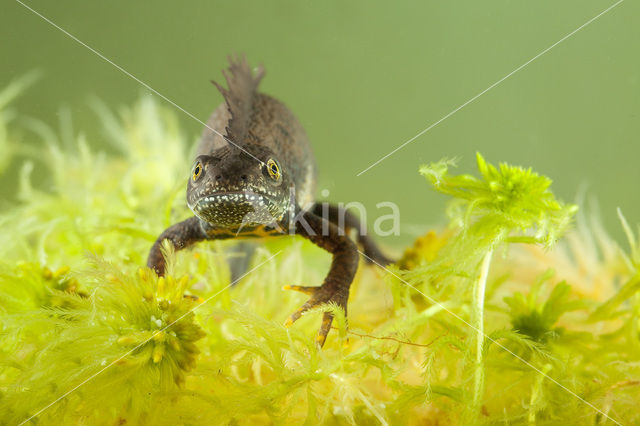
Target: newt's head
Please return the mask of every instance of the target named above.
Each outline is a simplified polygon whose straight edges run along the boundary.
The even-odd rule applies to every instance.
[[[189,208],[194,212],[196,216],[214,226],[228,228],[248,225],[269,224],[279,221],[286,212],[289,204],[289,193],[290,179],[278,160],[268,147],[257,145],[246,145],[246,152],[229,145],[217,150],[211,155],[200,155],[195,159],[187,189],[187,200]]]

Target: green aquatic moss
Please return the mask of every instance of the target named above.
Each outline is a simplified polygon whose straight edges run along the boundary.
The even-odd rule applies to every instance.
[[[477,160],[480,177],[469,175],[451,175],[448,168],[455,163],[446,160],[423,166],[420,170],[437,191],[453,197],[448,212],[456,231],[437,259],[420,271],[424,275],[430,275],[437,270],[445,277],[450,276],[455,264],[456,274],[470,278],[472,290],[472,299],[470,303],[470,320],[464,323],[471,328],[470,339],[475,345],[475,355],[473,395],[465,417],[465,422],[472,422],[480,411],[484,392],[484,347],[485,343],[484,322],[484,309],[486,286],[494,251],[507,242],[538,243],[550,247],[567,227],[578,207],[563,204],[555,199],[550,190],[551,180],[528,169],[502,164],[497,168],[490,164],[478,153]]]
[[[71,137],[70,122],[62,122],[64,138],[43,123],[10,110],[10,101],[28,83],[28,79],[16,82],[0,93],[0,180],[10,164],[22,164],[16,197],[0,215],[0,424],[54,424],[387,424],[534,423],[538,424],[639,423],[636,401],[640,398],[639,251],[635,234],[623,218],[631,247],[628,254],[606,235],[597,222],[578,212],[574,226],[570,226],[577,208],[558,202],[550,191],[550,180],[527,169],[503,165],[494,167],[478,156],[479,176],[451,174],[451,161],[437,162],[420,169],[435,189],[452,197],[447,209],[451,223],[418,239],[389,271],[362,265],[352,286],[348,327],[340,309],[328,305],[337,317],[323,351],[313,344],[322,309],[311,311],[289,329],[283,326],[286,317],[305,301],[305,295],[282,291],[282,285],[321,283],[331,256],[300,238],[288,237],[269,241],[255,254],[246,277],[232,287],[227,262],[233,242],[207,242],[177,253],[167,246],[168,276],[162,280],[143,266],[149,248],[160,231],[188,215],[183,198],[192,141],[183,133],[175,115],[148,96],[115,114],[97,100],[91,104],[104,126],[104,138],[112,144],[108,154],[95,151],[81,134]],[[33,170],[47,178],[33,185]]]

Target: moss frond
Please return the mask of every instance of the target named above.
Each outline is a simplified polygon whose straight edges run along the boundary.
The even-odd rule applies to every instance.
[[[421,167],[420,171],[437,191],[451,196],[457,201],[452,202],[448,211],[453,224],[469,229],[478,228],[478,232],[491,235],[497,235],[506,232],[536,230],[532,235],[526,234],[530,239],[517,239],[516,241],[540,242],[548,246],[554,243],[569,225],[577,209],[576,205],[566,205],[556,200],[549,190],[551,180],[528,169],[503,163],[496,167],[490,164],[478,152],[477,161],[481,178],[470,175],[450,175],[449,170],[456,162],[449,160],[445,160]]]

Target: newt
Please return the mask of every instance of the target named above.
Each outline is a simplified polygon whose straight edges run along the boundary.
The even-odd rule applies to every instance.
[[[233,238],[262,237],[295,234],[306,238],[333,255],[329,272],[321,285],[317,287],[290,285],[283,288],[303,292],[311,297],[287,319],[286,325],[290,326],[311,308],[333,301],[346,313],[349,290],[359,263],[358,245],[347,234],[355,231],[357,241],[362,247],[368,261],[384,265],[392,263],[378,248],[354,215],[336,205],[315,202],[316,165],[313,153],[305,131],[292,112],[281,102],[270,96],[258,92],[257,88],[264,75],[264,69],[261,65],[254,73],[244,58],[229,58],[229,69],[222,71],[228,87],[212,82],[222,94],[224,102],[216,108],[210,117],[200,139],[187,187],[187,204],[195,216],[173,225],[160,234],[150,251],[147,263],[161,277],[165,272],[165,260],[161,250],[162,242],[167,238],[178,251],[200,241]],[[317,344],[323,347],[333,319],[332,314],[325,312],[316,340]]]

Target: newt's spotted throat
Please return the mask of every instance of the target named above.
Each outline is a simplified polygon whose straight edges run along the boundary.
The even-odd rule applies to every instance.
[[[358,230],[357,239],[367,256],[383,266],[390,262],[363,231],[357,218],[333,204],[322,210],[322,205],[314,203],[316,168],[313,154],[305,132],[293,114],[284,104],[269,96],[256,92],[264,71],[261,67],[254,76],[245,58],[231,61],[225,74],[227,89],[215,83],[225,100],[212,114],[202,135],[187,188],[187,202],[195,216],[169,227],[159,237],[151,249],[147,264],[162,276],[165,271],[165,260],[160,249],[163,240],[169,239],[178,250],[202,240],[294,234],[303,236],[331,253],[333,258],[330,270],[320,287],[286,286],[309,295],[310,299],[289,317],[286,325],[291,325],[306,311],[321,304],[334,302],[346,312],[349,288],[356,272],[359,258],[356,245],[344,232],[353,229]],[[330,329],[333,317],[325,312],[316,342],[322,346]]]

